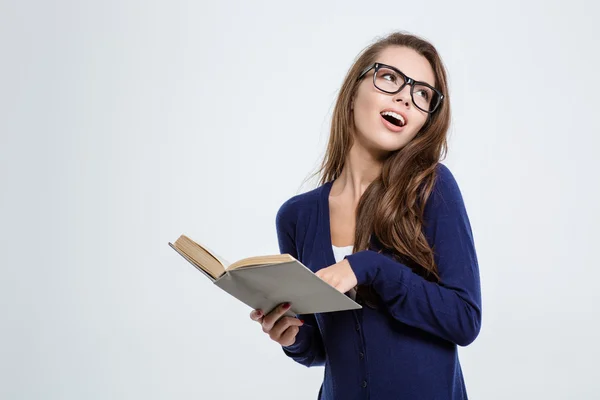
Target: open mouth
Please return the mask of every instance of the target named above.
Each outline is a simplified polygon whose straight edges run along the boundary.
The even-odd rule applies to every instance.
[[[396,126],[401,127],[405,126],[406,122],[402,116],[394,112],[389,111],[385,111],[381,113],[381,114],[383,118],[392,124]]]

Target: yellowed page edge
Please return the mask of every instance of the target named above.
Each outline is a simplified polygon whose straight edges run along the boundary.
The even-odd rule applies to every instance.
[[[275,255],[257,256],[245,258],[235,262],[228,267],[227,270],[232,270],[234,269],[260,265],[285,263],[296,260],[294,257],[286,253],[283,254]]]
[[[205,245],[197,242],[185,235],[181,235],[201,247],[221,264],[226,269],[232,264],[224,258],[220,256],[215,252]]]
[[[193,260],[192,254],[184,249],[188,246],[190,251],[197,252],[200,259],[194,265],[200,265],[204,264],[207,264],[201,267],[205,270],[210,271],[212,276],[219,277],[226,271],[220,261],[211,254],[207,252],[204,246],[200,245],[185,235],[181,235],[179,239],[176,240],[174,244],[176,248]],[[209,264],[217,264],[213,267]],[[219,270],[211,271],[216,268]]]

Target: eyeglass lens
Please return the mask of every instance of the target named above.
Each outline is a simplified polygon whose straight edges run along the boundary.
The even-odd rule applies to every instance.
[[[395,71],[385,67],[381,67],[376,73],[374,83],[379,90],[392,93],[397,91],[405,82],[404,77]],[[412,93],[412,97],[414,104],[423,110],[429,112],[433,111],[439,101],[439,97],[437,93],[427,86],[420,84],[415,84]]]

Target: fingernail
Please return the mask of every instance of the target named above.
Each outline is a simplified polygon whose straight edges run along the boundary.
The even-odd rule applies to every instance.
[[[262,311],[260,310],[256,310],[256,316],[261,316],[262,315]]]
[[[287,302],[283,304],[283,308],[286,309],[288,309],[290,307],[290,303],[288,302]]]
[[[303,325],[304,324],[304,320],[300,319],[300,321]]]

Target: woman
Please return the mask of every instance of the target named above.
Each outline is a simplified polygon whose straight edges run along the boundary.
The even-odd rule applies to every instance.
[[[287,317],[282,315],[290,305],[286,302],[265,316],[260,309],[252,311],[251,318],[261,323],[264,332],[281,345],[285,354],[304,366],[325,366],[324,380],[319,392],[319,399],[466,399],[467,395],[456,348],[470,344],[479,335],[481,320],[481,300],[478,263],[470,224],[459,187],[450,170],[439,162],[446,150],[450,113],[446,73],[436,49],[429,43],[413,35],[393,33],[365,49],[348,72],[335,105],[328,149],[320,170],[323,174],[318,188],[289,198],[277,212],[276,225],[280,250],[297,258],[325,281],[364,306],[359,310]]]

